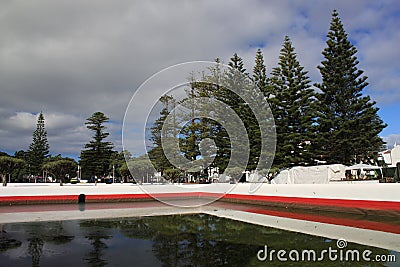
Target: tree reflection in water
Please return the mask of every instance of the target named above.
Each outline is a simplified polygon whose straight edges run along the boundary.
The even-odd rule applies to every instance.
[[[74,237],[66,234],[64,230],[62,221],[57,221],[53,222],[44,222],[29,224],[27,231],[30,237],[28,238],[29,244],[28,249],[30,254],[32,258],[32,266],[40,266],[40,259],[43,253],[43,248],[45,243],[58,244],[58,245],[63,244],[69,243]]]
[[[74,239],[74,236],[67,234],[63,227],[63,222],[59,221],[54,222],[38,222],[28,223],[14,224],[13,231],[11,232],[4,231],[0,239],[8,242],[13,241],[14,246],[10,246],[5,248],[4,250],[9,250],[17,248],[21,246],[22,242],[19,240],[11,238],[13,234],[12,232],[21,232],[26,236],[26,240],[28,244],[27,249],[27,253],[31,258],[31,266],[40,266],[40,262],[42,255],[43,257],[45,243],[57,245],[66,244],[70,242]]]
[[[81,228],[85,231],[85,236],[90,242],[92,247],[90,251],[85,254],[84,260],[91,266],[107,266],[107,261],[101,257],[105,254],[108,247],[106,243],[102,241],[113,237],[107,233],[109,227],[104,226],[104,224],[100,221],[94,220],[92,221],[85,221],[80,224]]]
[[[336,248],[336,241],[321,237],[313,236],[240,222],[207,215],[194,214],[192,215],[177,215],[154,217],[128,218],[55,222],[29,223],[5,225],[1,240],[12,244],[1,246],[0,255],[0,265],[23,266],[52,266],[56,264],[58,267],[75,265],[80,266],[123,266],[127,265],[144,266],[238,266],[288,265],[283,262],[259,262],[256,253],[266,245],[271,249],[297,250],[310,249],[321,251],[329,247]],[[376,266],[372,263],[361,262],[330,262],[327,258],[326,262],[316,262],[317,265],[332,266]],[[351,243],[348,247],[362,251],[369,248],[374,254],[387,255],[394,252],[383,249],[363,246]],[[25,254],[30,258],[16,257],[12,258],[6,253],[17,250],[26,250],[18,255]],[[55,255],[50,252],[58,251]],[[27,242],[27,246],[20,245]]]
[[[149,217],[130,219],[88,221],[84,222],[85,228],[91,225],[108,229],[118,229],[123,235],[132,239],[144,239],[152,241],[152,249],[154,254],[164,266],[260,266],[272,264],[270,262],[259,262],[256,256],[258,251],[267,245],[277,251],[283,249],[288,251],[292,249],[310,249],[321,251],[329,247],[336,248],[336,242],[326,238],[302,234],[225,219],[212,216],[195,214],[193,215],[176,215],[157,217]],[[350,248],[362,251],[368,248],[375,254],[390,254],[390,251],[378,248],[367,247],[352,243]],[[365,266],[365,262],[340,262],[340,266]],[[324,262],[314,263],[326,266],[338,266],[338,262],[330,262],[328,258]],[[287,265],[287,263],[274,261],[274,265]]]
[[[32,267],[40,266],[40,258],[43,252],[43,248],[44,242],[41,238],[35,237],[28,239],[29,243],[28,250],[32,258]]]

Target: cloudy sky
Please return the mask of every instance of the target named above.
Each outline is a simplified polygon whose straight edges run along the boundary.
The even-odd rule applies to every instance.
[[[153,74],[171,65],[188,61],[221,59],[226,63],[235,51],[244,59],[247,70],[252,71],[256,48],[262,48],[269,71],[275,66],[284,36],[290,35],[302,65],[307,69],[312,80],[317,83],[321,79],[316,67],[322,59],[321,52],[324,48],[332,10],[337,9],[350,39],[358,50],[359,67],[364,70],[370,84],[364,93],[370,95],[380,109],[379,114],[388,125],[381,135],[391,146],[396,141],[400,144],[400,126],[399,122],[400,106],[400,53],[398,47],[400,43],[400,2],[396,0],[380,1],[334,1],[295,0],[291,1],[224,1],[220,0],[200,1],[131,1],[104,1],[38,0],[34,1],[2,0],[0,7],[0,150],[13,154],[16,150],[27,149],[31,140],[38,113],[44,111],[51,153],[77,157],[81,149],[90,139],[90,134],[83,123],[95,111],[103,111],[111,120],[109,125],[110,139],[115,144],[117,149],[121,149],[121,127],[125,111],[130,99],[137,88]]]

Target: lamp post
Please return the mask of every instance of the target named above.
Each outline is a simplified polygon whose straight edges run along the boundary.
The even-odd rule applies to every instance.
[[[77,173],[77,178],[79,181],[81,177],[80,176],[80,166],[78,163],[78,167],[77,170],[78,168]]]
[[[113,183],[115,183],[115,167],[113,163]]]

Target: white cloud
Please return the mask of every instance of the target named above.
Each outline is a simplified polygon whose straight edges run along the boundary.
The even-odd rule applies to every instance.
[[[383,137],[384,142],[385,141],[388,148],[393,148],[394,144],[399,145],[400,143],[400,134],[393,134]]]
[[[27,130],[33,129],[35,124],[36,119],[37,121],[37,117],[35,114],[24,112],[18,112],[8,118],[3,118],[3,119],[0,125],[2,129],[7,129],[13,131],[15,130],[18,131],[20,130],[25,132]]]

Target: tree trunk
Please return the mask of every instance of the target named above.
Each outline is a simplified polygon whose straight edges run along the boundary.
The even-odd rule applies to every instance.
[[[0,175],[2,179],[2,184],[4,187],[7,186],[7,182],[6,175],[2,174]]]

